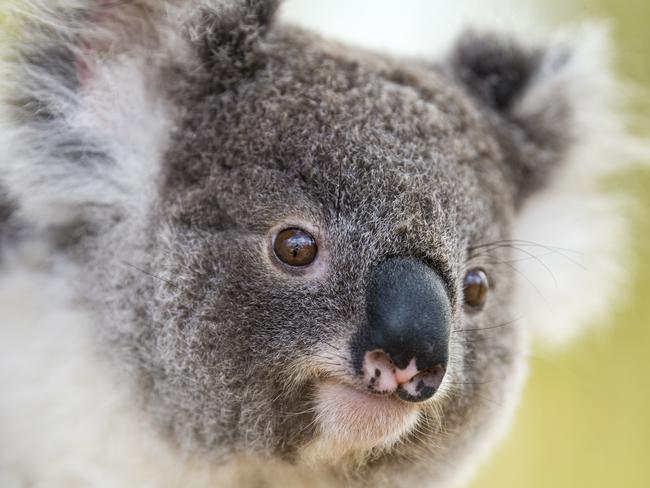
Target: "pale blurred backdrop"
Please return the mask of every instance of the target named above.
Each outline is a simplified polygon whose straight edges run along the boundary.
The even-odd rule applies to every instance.
[[[473,484],[472,488],[601,487],[645,488],[650,486],[650,247],[650,170],[627,170],[606,183],[609,188],[620,189],[637,198],[634,214],[636,257],[624,265],[630,269],[633,282],[625,299],[606,324],[594,327],[579,341],[561,350],[536,347],[531,354],[531,374],[518,415],[506,440],[483,466]],[[618,67],[622,76],[637,85],[640,93],[632,107],[640,121],[639,130],[650,134],[647,117],[650,112],[650,96],[641,94],[650,88],[650,0],[553,0],[549,1],[511,0],[455,0],[289,0],[282,11],[285,17],[324,31],[329,35],[399,53],[412,53],[415,39],[419,54],[430,54],[442,51],[454,26],[467,19],[481,22],[487,14],[491,23],[507,17],[512,24],[513,12],[528,9],[548,23],[560,25],[592,18],[606,20],[611,26],[617,49]],[[394,35],[390,27],[396,21],[412,25],[408,38]]]

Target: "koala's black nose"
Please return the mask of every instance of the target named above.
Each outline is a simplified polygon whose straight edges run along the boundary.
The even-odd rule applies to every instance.
[[[442,279],[434,270],[422,262],[412,259],[393,258],[380,264],[371,275],[367,290],[367,313],[368,323],[363,334],[358,339],[356,346],[361,371],[369,389],[378,393],[397,393],[403,400],[420,401],[428,399],[437,391],[445,374],[448,360],[448,346],[450,333],[451,309],[450,301]]]

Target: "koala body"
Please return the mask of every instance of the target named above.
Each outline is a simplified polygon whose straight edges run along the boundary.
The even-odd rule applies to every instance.
[[[276,1],[159,1],[107,2],[87,0],[51,7],[36,4],[7,63],[2,114],[1,190],[2,298],[0,431],[8,446],[0,455],[2,486],[117,486],[332,485],[441,486],[464,479],[510,418],[523,380],[530,327],[520,320],[520,280],[513,265],[525,243],[512,239],[528,204],[546,193],[563,194],[558,183],[577,157],[598,154],[590,173],[623,155],[610,149],[626,137],[609,95],[616,86],[599,51],[558,41],[532,46],[500,34],[465,33],[446,58],[435,63],[396,59],[330,41],[274,20]],[[604,117],[605,140],[599,139],[591,117]],[[593,101],[579,99],[584,86],[594,88]],[[594,72],[600,82],[590,86],[581,76]]]

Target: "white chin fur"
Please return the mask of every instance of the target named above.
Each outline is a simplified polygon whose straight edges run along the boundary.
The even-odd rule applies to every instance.
[[[415,426],[418,418],[418,410],[416,406],[391,397],[370,395],[343,384],[335,382],[325,382],[318,387],[315,399],[316,420],[322,442],[332,444],[337,450],[354,451],[364,451],[379,447],[389,447]]]
[[[514,110],[520,117],[542,113],[556,92],[562,93],[572,104],[573,113],[568,135],[574,145],[550,185],[527,202],[519,217],[514,230],[514,268],[518,271],[515,302],[518,317],[531,328],[536,337],[549,344],[566,344],[591,324],[605,323],[612,308],[624,294],[632,260],[630,244],[630,206],[620,194],[600,188],[606,177],[635,163],[650,160],[647,144],[629,133],[623,116],[627,90],[615,77],[608,31],[601,25],[584,25],[569,32],[560,33],[550,41],[571,47],[572,54],[562,70],[542,70],[530,91]]]

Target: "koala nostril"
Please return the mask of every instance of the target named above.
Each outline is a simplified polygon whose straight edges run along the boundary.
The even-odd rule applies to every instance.
[[[443,380],[446,368],[440,364],[424,370],[418,370],[415,359],[411,360],[405,368],[399,368],[384,351],[376,350],[366,353],[363,363],[363,379],[369,390],[375,393],[395,393],[404,400],[412,402],[424,401],[432,396],[438,389]]]
[[[423,371],[411,378],[409,382],[399,385],[396,393],[401,399],[412,402],[418,402],[426,400],[432,397],[439,388],[446,372],[446,367],[442,365],[435,366]]]
[[[391,393],[397,388],[398,382],[395,376],[396,367],[387,355],[382,351],[373,351],[366,353],[363,364],[363,375],[365,383],[371,391],[379,393]]]

